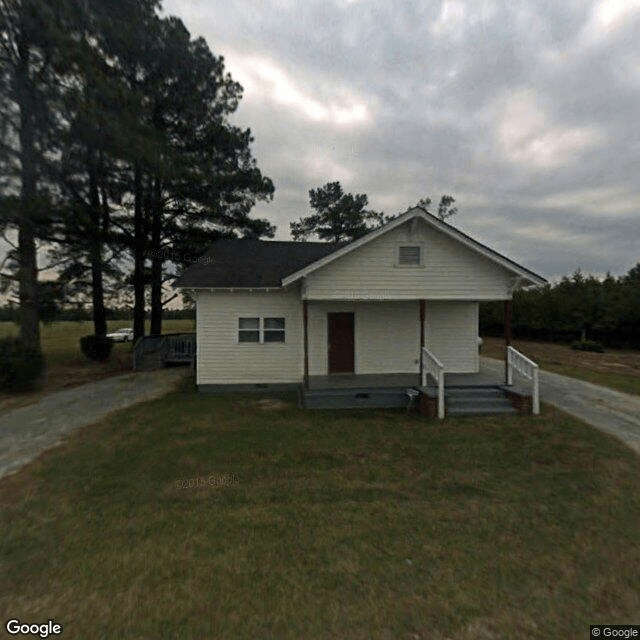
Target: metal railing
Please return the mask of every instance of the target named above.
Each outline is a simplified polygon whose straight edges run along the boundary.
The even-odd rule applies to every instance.
[[[537,364],[509,345],[507,349],[507,385],[513,385],[513,372],[514,370],[524,377],[532,381],[533,388],[532,407],[532,413],[537,416],[540,412],[539,395],[539,368]]]
[[[431,375],[436,382],[438,390],[438,419],[444,419],[445,415],[444,390],[444,367],[434,354],[431,353],[427,348],[423,347],[421,351],[422,365],[422,386],[427,387],[427,375]]]

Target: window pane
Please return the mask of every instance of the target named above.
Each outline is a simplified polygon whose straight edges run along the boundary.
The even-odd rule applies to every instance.
[[[404,265],[420,265],[420,246],[400,246],[399,249],[399,264]]]
[[[254,331],[240,330],[238,335],[239,337],[239,342],[259,342],[259,331]]]
[[[270,331],[266,330],[264,333],[264,342],[285,342],[285,332],[277,330]]]
[[[244,329],[259,330],[259,318],[239,318],[239,329]]]
[[[285,318],[264,318],[264,329],[274,329],[285,330]]]

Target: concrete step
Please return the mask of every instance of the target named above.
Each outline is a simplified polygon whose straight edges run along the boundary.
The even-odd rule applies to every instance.
[[[452,398],[463,397],[504,397],[504,391],[496,386],[487,386],[483,387],[445,387],[445,395]]]
[[[509,402],[508,406],[480,406],[456,407],[449,407],[447,410],[447,416],[452,417],[480,416],[489,415],[515,415],[519,413]]]
[[[461,387],[446,389],[446,399],[447,415],[454,416],[517,414],[517,410],[511,404],[504,391],[498,387]]]

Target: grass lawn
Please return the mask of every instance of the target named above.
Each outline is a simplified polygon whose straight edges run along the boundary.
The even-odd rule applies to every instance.
[[[80,432],[15,475],[0,481],[2,587],[0,603],[4,616],[34,622],[55,618],[68,638],[232,639],[512,639],[587,638],[590,623],[636,623],[640,606],[640,459],[621,443],[546,406],[538,418],[449,419],[442,424],[397,411],[312,412],[290,407],[266,410],[249,398],[196,395],[187,380],[183,389],[160,400],[130,408]]]
[[[79,343],[80,337],[93,333],[93,323],[88,321],[80,322],[67,321],[41,325],[41,340],[47,368],[44,382],[37,391],[17,394],[0,393],[0,411],[10,409],[37,401],[45,394],[55,391],[76,386],[99,379],[128,372],[132,370],[132,343],[115,343],[109,360],[103,363],[91,361],[82,354]],[[195,332],[195,322],[191,320],[165,320],[163,324],[163,333],[182,332]],[[10,322],[0,322],[0,337],[19,334],[18,324]],[[108,322],[108,331],[131,326],[131,322],[122,320]]]
[[[616,389],[623,392],[640,395],[640,351],[626,350],[608,350],[604,353],[585,352],[573,350],[568,346],[559,344],[537,341],[514,340],[512,343],[515,348],[536,362],[545,370]],[[497,338],[484,338],[481,355],[504,360],[504,340]]]

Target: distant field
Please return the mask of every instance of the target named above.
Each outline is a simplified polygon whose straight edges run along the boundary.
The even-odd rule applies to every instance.
[[[568,346],[559,344],[537,341],[513,340],[513,346],[548,371],[573,377],[619,390],[623,392],[640,395],[640,350],[608,350],[604,353],[596,353],[573,350]],[[504,339],[485,337],[481,355],[500,359],[504,359]]]
[[[48,325],[41,325],[41,339],[47,367],[46,379],[42,388],[38,391],[16,395],[0,394],[0,411],[36,401],[43,395],[60,389],[74,387],[98,379],[127,372],[132,369],[132,343],[121,343],[115,344],[109,361],[102,363],[89,361],[82,353],[78,342],[82,336],[93,333],[93,323],[89,321],[71,322],[53,322]],[[182,332],[195,332],[195,320],[166,320],[163,324],[163,333]],[[0,337],[18,335],[19,329],[17,324],[10,322],[0,322]],[[121,320],[108,322],[108,330],[113,331],[120,328],[133,326],[130,321]],[[149,330],[148,322],[145,331]]]

